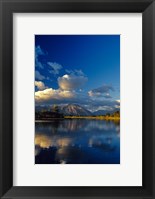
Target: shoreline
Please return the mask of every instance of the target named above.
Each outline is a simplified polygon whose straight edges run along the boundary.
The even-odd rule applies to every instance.
[[[120,117],[107,117],[105,116],[106,117],[102,116],[95,116],[97,117],[93,116],[87,116],[89,117],[85,116],[65,116],[64,119],[92,119],[105,120],[120,120]]]
[[[35,122],[49,122],[53,120],[57,120],[72,119],[90,119],[88,120],[93,119],[99,120],[112,121],[120,121],[120,118],[118,117],[107,117],[99,116],[95,117],[91,116],[85,117],[87,116],[66,116],[63,118],[53,118],[47,119],[45,118],[36,120],[35,118]]]

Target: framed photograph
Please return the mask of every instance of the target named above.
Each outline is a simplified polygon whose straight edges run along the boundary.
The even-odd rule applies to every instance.
[[[0,166],[0,194],[1,198],[64,198],[68,197],[77,198],[147,198],[154,198],[155,165],[154,150],[155,143],[154,139],[155,87],[154,53],[155,41],[154,31],[155,11],[155,4],[153,0],[108,0],[91,1],[41,0],[0,0],[0,62],[0,86],[0,137]]]

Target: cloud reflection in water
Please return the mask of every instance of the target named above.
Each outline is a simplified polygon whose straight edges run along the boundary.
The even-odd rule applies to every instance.
[[[36,164],[67,164],[65,163],[72,164],[120,164],[120,139],[118,135],[119,133],[119,123],[117,124],[112,122],[108,122],[101,120],[90,120],[70,119],[67,120],[55,120],[51,122],[47,123],[36,123],[35,143],[36,151],[36,156],[35,160]]]

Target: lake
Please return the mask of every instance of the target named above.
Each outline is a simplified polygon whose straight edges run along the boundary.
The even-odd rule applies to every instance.
[[[41,121],[35,122],[35,164],[120,164],[120,126],[119,122],[101,120],[89,119],[56,119],[51,121]]]

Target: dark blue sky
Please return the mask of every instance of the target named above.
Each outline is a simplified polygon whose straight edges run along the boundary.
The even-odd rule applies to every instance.
[[[108,104],[103,102],[106,101],[113,102],[120,99],[120,35],[35,35],[35,67],[36,93],[39,89],[39,95],[40,99],[35,100],[40,103],[45,104],[59,103],[66,104],[68,99],[69,103],[71,102],[76,103],[77,98],[82,95],[82,101],[81,105],[85,105],[90,102],[95,101],[99,101],[99,104],[103,104],[103,108]],[[72,93],[76,94],[76,100],[73,96],[73,101],[69,98],[63,100],[61,91],[69,91],[71,95]],[[47,99],[45,98],[43,90],[52,88],[52,94],[49,89],[46,94],[51,96]],[[41,82],[45,85],[39,87],[37,82]],[[59,91],[60,96],[55,95],[58,89],[58,93]],[[52,98],[53,94],[54,96],[53,100]],[[61,100],[58,98],[61,97]]]

